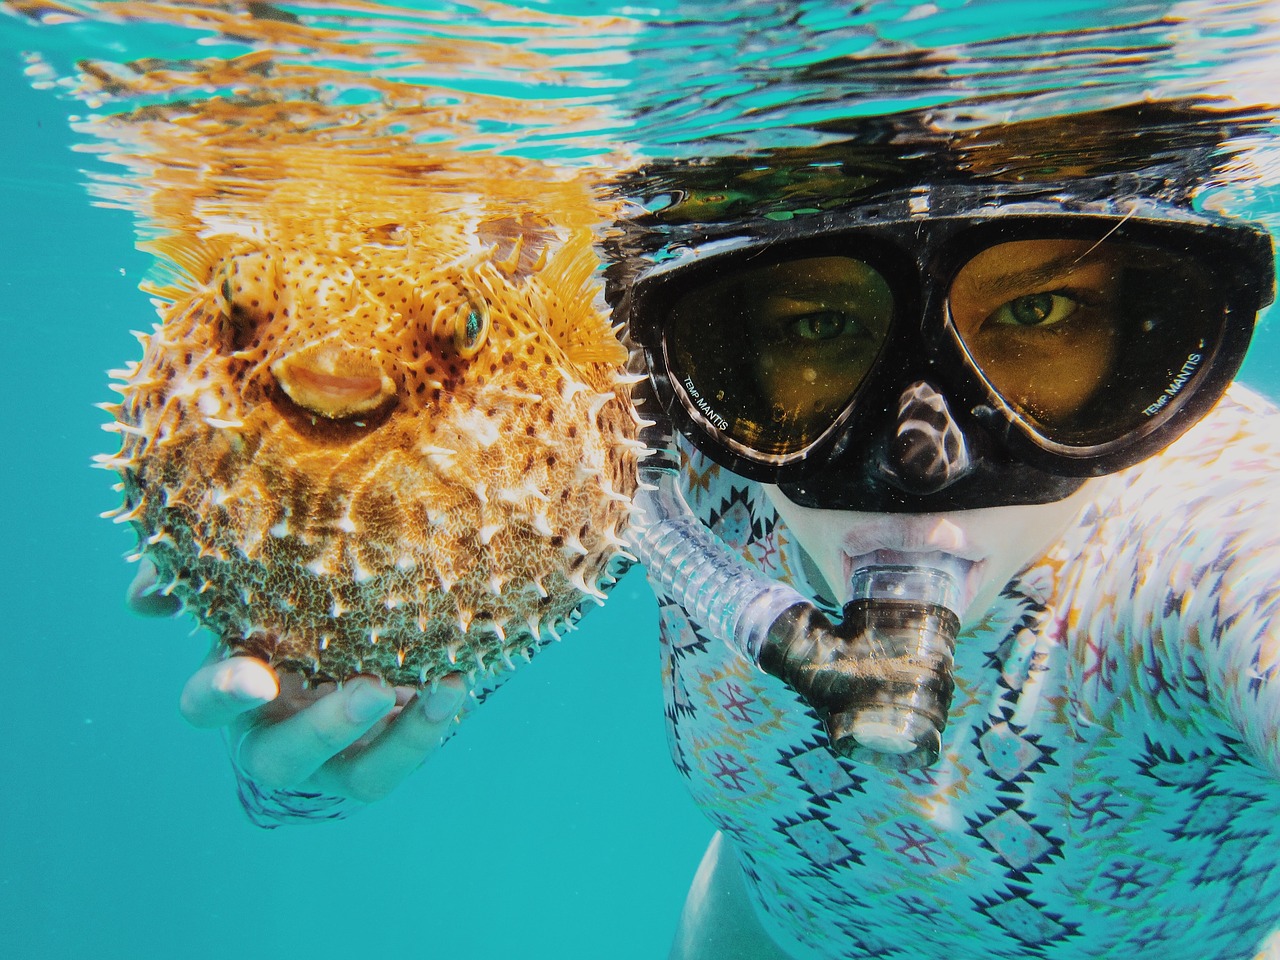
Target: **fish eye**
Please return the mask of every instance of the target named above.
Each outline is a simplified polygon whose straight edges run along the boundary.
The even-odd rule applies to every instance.
[[[462,358],[469,359],[475,356],[485,343],[490,327],[490,318],[488,306],[484,301],[468,298],[459,309],[454,323],[453,340],[455,348]]]
[[[278,276],[270,254],[258,251],[247,251],[226,257],[215,270],[213,284],[215,301],[219,309],[234,320],[238,317],[270,318],[277,299]]]
[[[223,313],[230,314],[234,308],[234,301],[235,289],[232,278],[230,275],[225,275],[218,289],[221,301],[219,305]]]
[[[214,297],[217,308],[234,322],[243,311],[244,292],[235,260],[230,258],[220,266],[214,286]]]
[[[218,272],[221,278],[214,286],[214,299],[216,307],[227,318],[230,341],[227,346],[233,351],[245,350],[254,339],[258,327],[264,318],[261,311],[262,300],[261,296],[254,297],[254,291],[246,287],[246,272],[241,270],[240,257],[227,259]]]

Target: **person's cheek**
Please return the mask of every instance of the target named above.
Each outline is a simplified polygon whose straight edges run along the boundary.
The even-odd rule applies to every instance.
[[[1064,337],[1054,352],[1056,370],[1054,375],[1037,379],[1033,394],[1032,406],[1039,409],[1042,416],[1055,419],[1067,418],[1085,405],[1105,381],[1111,369],[1114,357],[1114,343],[1109,331],[1085,328],[1078,332]]]
[[[1110,331],[1092,326],[1071,332],[1010,331],[982,339],[983,374],[1003,396],[1035,417],[1050,420],[1069,416],[1082,406],[1106,379],[1114,359],[1114,338]]]

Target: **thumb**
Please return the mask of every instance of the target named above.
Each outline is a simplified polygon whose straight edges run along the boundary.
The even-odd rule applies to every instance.
[[[132,612],[138,615],[152,617],[164,617],[173,616],[180,612],[182,604],[179,599],[162,591],[158,583],[158,574],[154,564],[144,557],[139,563],[138,570],[126,593],[126,604]]]

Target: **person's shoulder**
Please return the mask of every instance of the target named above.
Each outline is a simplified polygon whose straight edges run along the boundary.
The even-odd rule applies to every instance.
[[[1230,387],[1222,399],[1205,418],[1169,448],[1168,455],[1174,459],[1200,456],[1206,454],[1215,457],[1241,455],[1280,456],[1280,435],[1276,429],[1280,419],[1280,411],[1275,402],[1239,382]]]
[[[1275,403],[1237,382],[1208,415],[1161,454],[1119,476],[1121,485],[1129,487],[1131,495],[1152,499],[1149,509],[1166,509],[1171,504],[1182,501],[1191,506],[1211,501],[1216,497],[1234,497],[1250,487],[1272,490],[1280,480],[1280,412]]]
[[[1098,481],[1094,495],[1066,535],[1059,551],[1090,571],[1113,591],[1138,590],[1139,583],[1150,586],[1163,578],[1170,563],[1180,570],[1216,569],[1231,561],[1280,561],[1280,527],[1263,521],[1280,497],[1280,413],[1271,401],[1237,384],[1207,416],[1162,453],[1130,469]]]
[[[1166,677],[1182,655],[1202,657],[1204,643],[1240,651],[1245,660],[1265,642],[1268,614],[1280,585],[1280,527],[1268,521],[1280,494],[1280,415],[1273,403],[1246,388],[1234,387],[1209,415],[1160,455],[1102,481],[1059,548],[1062,564],[1060,604],[1070,605],[1081,657],[1089,658],[1088,645],[1101,637],[1122,637],[1133,651],[1142,651],[1142,664],[1163,664],[1150,678],[1135,674],[1128,679],[1141,690],[1151,677]]]

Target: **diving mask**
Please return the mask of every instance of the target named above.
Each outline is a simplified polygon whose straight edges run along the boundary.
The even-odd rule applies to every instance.
[[[1242,361],[1258,310],[1272,299],[1273,267],[1270,236],[1255,225],[1155,206],[1116,213],[1037,202],[938,205],[919,193],[850,213],[824,214],[780,224],[771,233],[721,238],[658,266],[634,283],[620,308],[633,336],[644,347],[659,402],[696,447],[737,474],[778,485],[801,506],[916,512],[1057,501],[1072,493],[1086,477],[1120,470],[1161,450],[1205,414],[1226,388]]]

